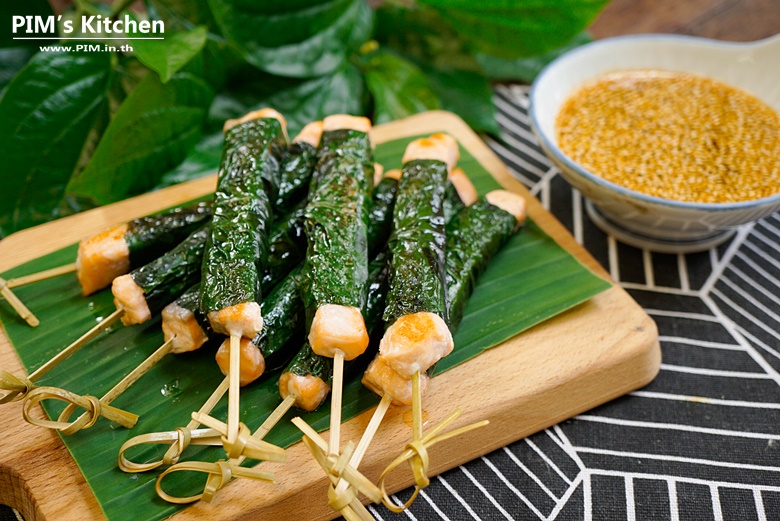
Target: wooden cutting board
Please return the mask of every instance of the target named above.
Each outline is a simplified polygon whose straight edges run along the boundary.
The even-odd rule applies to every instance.
[[[431,380],[423,405],[432,424],[437,423],[458,404],[464,411],[454,428],[488,418],[489,426],[438,445],[430,451],[431,477],[647,384],[657,375],[661,358],[656,325],[622,288],[615,285],[583,304],[536,327]],[[0,406],[0,502],[18,509],[27,520],[81,520],[104,517],[74,461],[55,432],[21,423],[21,402]],[[284,478],[271,487],[240,479],[227,486],[212,503],[198,503],[172,517],[177,520],[288,519],[330,519],[338,516],[326,505],[327,480],[306,449],[299,442],[288,450],[287,472],[275,463],[273,470]],[[19,232],[0,241],[0,272],[68,245],[109,226],[202,196],[215,188],[215,176],[210,176]],[[609,276],[598,264],[519,182],[512,178],[501,161],[461,119],[451,113],[435,111],[375,127],[375,139],[380,143],[409,136],[445,131],[453,135],[506,189],[522,194],[528,202],[529,214],[542,229],[593,271],[605,278]],[[408,408],[391,407],[360,469],[373,481],[411,438]],[[12,373],[24,372],[6,336],[0,333],[0,367]],[[342,440],[358,440],[373,412],[368,411],[342,425]],[[404,470],[394,472],[388,488],[394,492],[412,485],[412,475]]]

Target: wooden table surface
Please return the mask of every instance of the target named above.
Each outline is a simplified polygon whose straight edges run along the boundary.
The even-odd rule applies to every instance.
[[[591,28],[591,32],[596,39],[620,35],[642,33],[674,33],[733,41],[751,41],[765,38],[780,33],[780,1],[776,0],[613,0],[598,18]]]

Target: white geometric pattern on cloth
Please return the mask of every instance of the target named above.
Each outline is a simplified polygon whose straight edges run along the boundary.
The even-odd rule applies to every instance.
[[[382,506],[368,507],[377,520],[467,520],[536,519],[551,520],[780,520],[780,215],[775,214],[757,223],[743,226],[732,240],[709,252],[685,255],[659,255],[622,245],[596,228],[585,215],[583,197],[567,184],[537,146],[527,114],[527,86],[498,86],[494,98],[502,139],[485,138],[489,145],[523,184],[544,204],[658,323],[664,363],[656,380],[644,388],[438,476],[405,514],[394,515]],[[400,505],[412,494],[406,490],[393,499]]]
[[[564,181],[536,144],[527,114],[527,86],[497,86],[493,95],[502,139],[484,138],[509,169],[569,230],[658,323],[664,361],[657,379],[642,389],[450,471],[435,479],[405,515],[406,519],[463,519],[620,520],[651,519],[780,520],[780,215],[775,214],[758,223],[742,226],[732,240],[708,252],[684,255],[657,254],[628,247],[603,234],[585,215],[583,198]],[[398,518],[382,507],[370,507],[377,520]],[[394,498],[400,503],[411,495],[406,490]]]

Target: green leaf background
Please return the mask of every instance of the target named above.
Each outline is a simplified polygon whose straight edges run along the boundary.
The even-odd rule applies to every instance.
[[[369,38],[373,24],[373,11],[364,0],[300,1],[290,1],[254,2],[250,0],[208,0],[219,26],[225,36],[240,49],[248,62],[258,68],[270,73],[288,77],[311,77],[330,73],[342,64],[349,54]]]
[[[373,98],[374,104],[373,118],[375,123],[379,124],[391,121],[400,117],[405,117],[427,110],[433,110],[441,108],[441,102],[434,92],[428,79],[419,68],[412,63],[390,52],[380,50],[364,58],[361,63],[367,87]]]
[[[113,404],[141,415],[137,426],[129,431],[102,419],[92,428],[62,439],[81,469],[107,517],[113,521],[157,520],[171,515],[181,508],[161,501],[153,491],[157,473],[125,474],[116,467],[118,448],[129,438],[142,433],[175,429],[189,422],[191,411],[197,410],[223,378],[215,366],[213,345],[191,353],[166,357]],[[455,350],[437,365],[436,375],[575,305],[610,287],[608,283],[590,272],[531,221],[498,253],[479,280],[455,337]],[[84,299],[74,276],[65,276],[18,288],[18,295],[41,319],[41,326],[32,330],[4,303],[0,302],[0,314],[5,330],[27,370],[36,368],[114,309],[109,289]],[[80,394],[102,395],[163,342],[158,316],[146,324],[130,327],[116,326],[48,374],[39,384],[59,386]],[[278,373],[271,373],[242,390],[241,420],[254,430],[281,401],[277,389]],[[301,433],[288,421],[298,414],[320,431],[330,424],[327,404],[311,415],[292,410],[265,439],[284,447],[300,440]],[[347,377],[343,399],[344,421],[376,405],[379,399],[360,384],[358,372]],[[77,249],[74,245],[1,274],[8,278],[72,262]],[[469,174],[480,194],[500,187],[495,179],[463,148],[459,165]],[[205,475],[196,476],[179,473],[165,480],[166,491],[187,496],[202,491]],[[388,169],[400,167],[404,148],[415,136],[379,145],[374,157]],[[215,460],[223,456],[222,449],[191,447],[184,453],[184,459]],[[166,447],[141,448],[129,455],[136,462],[160,458]],[[227,406],[225,398],[213,412],[216,418],[225,418]],[[51,417],[57,416],[63,407],[48,402],[45,407]],[[258,491],[273,484],[262,484]]]
[[[156,74],[150,74],[144,78],[123,103],[106,131],[89,164],[68,186],[69,193],[93,200],[99,204],[107,204],[131,195],[145,192],[157,184],[159,176],[182,161],[201,135],[201,126],[213,97],[213,91],[203,80],[187,73],[178,73],[167,84],[162,84]]]
[[[582,31],[609,0],[414,0],[406,2],[370,2],[366,0],[145,0],[145,10],[121,0],[110,6],[96,0],[79,0],[63,13],[63,20],[90,14],[120,12],[138,19],[159,19],[165,23],[165,40],[133,40],[133,50],[84,55],[46,52],[37,57],[38,45],[58,43],[13,40],[4,32],[0,41],[0,136],[11,136],[0,144],[9,174],[0,181],[5,197],[0,203],[0,236],[88,208],[203,175],[218,165],[219,132],[225,119],[268,105],[284,113],[292,136],[306,123],[333,113],[367,114],[379,123],[438,107],[459,114],[476,131],[498,134],[491,84],[493,79],[531,81],[541,68],[563,50],[589,41]],[[13,14],[49,16],[52,12],[46,0],[7,1],[0,6],[0,17],[9,20]],[[16,128],[13,118],[25,124]],[[116,46],[117,41],[100,40]]]
[[[90,132],[103,111],[107,110],[107,93],[112,75],[109,55],[102,53],[62,53],[49,52],[36,54],[22,71],[9,84],[0,102],[0,140],[5,174],[0,177],[0,190],[5,196],[0,199],[0,232],[4,235],[20,229],[48,221],[59,212],[64,200],[66,185],[74,174]]]
[[[180,70],[202,50],[206,43],[208,31],[207,26],[199,26],[191,30],[177,33],[162,40],[135,40],[133,45],[136,58],[149,68],[158,73],[162,83],[167,83],[175,73]]]

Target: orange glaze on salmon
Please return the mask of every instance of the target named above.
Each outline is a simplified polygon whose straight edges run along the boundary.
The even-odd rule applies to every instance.
[[[248,338],[252,338],[262,330],[263,324],[262,314],[260,305],[255,302],[246,302],[208,313],[208,319],[212,327],[215,332],[229,335],[238,335]]]
[[[396,180],[400,180],[402,175],[402,170],[400,169],[391,169],[384,173],[383,177],[392,178]]]
[[[121,320],[125,326],[144,323],[151,318],[151,314],[145,298],[143,289],[135,283],[130,274],[125,274],[114,279],[112,285],[112,291],[116,308],[124,311]]]
[[[240,341],[240,363],[239,382],[242,387],[258,379],[263,373],[265,369],[265,363],[261,351],[249,339],[243,338]],[[220,346],[215,356],[216,361],[222,373],[228,377],[230,366],[230,339],[226,339]]]
[[[323,131],[328,131],[345,129],[354,130],[367,133],[372,147],[374,146],[374,142],[371,122],[368,118],[343,114],[336,114],[328,116],[323,119]]]
[[[428,137],[415,140],[408,144],[403,155],[402,162],[404,164],[410,161],[426,159],[443,161],[446,165],[449,173],[455,166],[459,157],[459,150],[457,142],[450,136],[446,134],[440,133]]]
[[[300,142],[304,142],[308,143],[314,147],[318,147],[320,142],[323,129],[323,125],[322,121],[316,121],[307,124],[293,140],[293,143]]]
[[[518,225],[525,221],[526,215],[526,203],[522,196],[505,190],[494,190],[485,195],[485,199],[491,204],[507,212],[516,218]]]
[[[129,248],[124,238],[129,225],[125,223],[109,229],[99,234],[81,241],[78,250],[76,264],[76,274],[82,289],[82,295],[87,296],[110,285],[115,278],[130,271]]]
[[[374,165],[374,177],[373,181],[375,186],[381,181],[384,175],[384,169],[383,165],[380,164],[375,162]]]
[[[292,395],[295,399],[294,405],[298,408],[310,412],[316,410],[323,402],[330,391],[330,386],[321,379],[310,374],[303,376],[285,371],[280,377],[279,382],[279,391],[282,398]]]
[[[195,350],[201,347],[208,339],[207,335],[198,322],[193,312],[173,302],[165,307],[162,312],[162,328],[166,342],[172,340],[172,352],[176,354]]]
[[[450,174],[449,180],[453,185],[461,200],[466,206],[470,206],[477,200],[478,196],[476,189],[465,172],[460,167],[455,167]]]
[[[277,111],[270,108],[263,108],[256,111],[250,112],[239,118],[227,120],[223,126],[223,134],[235,126],[257,119],[263,119],[268,118],[277,119],[281,124],[286,139],[287,137],[287,126],[285,118]]]
[[[392,403],[396,405],[412,405],[412,380],[404,377],[393,370],[386,364],[381,356],[377,356],[371,363],[366,370],[362,379],[362,384],[375,393],[380,396],[386,396],[392,399]],[[425,373],[421,373],[420,378],[420,386],[421,394],[424,394],[427,388],[429,378]]]
[[[399,318],[386,330],[379,347],[381,357],[388,366],[403,377],[409,379],[417,371],[423,373],[437,361],[451,352],[454,346],[453,339],[448,327],[442,318],[431,312],[420,312],[413,314],[405,315]]]
[[[331,304],[327,304],[319,307],[316,312],[310,328],[308,339],[313,351],[318,355],[333,358],[339,349],[344,355],[345,360],[352,360],[364,352],[369,342],[369,336],[366,329],[365,322],[360,310],[356,307]]]

